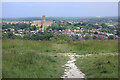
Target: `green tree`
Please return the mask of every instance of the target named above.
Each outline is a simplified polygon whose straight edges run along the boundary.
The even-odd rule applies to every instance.
[[[92,39],[90,38],[92,37],[88,34],[86,34],[84,38],[86,40]]]
[[[31,39],[31,35],[29,34],[25,34],[23,37],[23,38],[28,40]]]
[[[11,38],[14,39],[18,37],[11,32],[9,32],[7,33],[8,37],[6,38]]]
[[[35,25],[33,26],[33,30],[36,30],[37,29]]]
[[[95,36],[93,36],[94,41],[96,39],[98,38]]]
[[[94,34],[98,34],[98,32],[94,32]]]
[[[2,39],[7,39],[8,38],[8,34],[6,33],[2,33]]]
[[[103,23],[101,24],[102,28],[108,28],[108,25],[107,25]]]
[[[111,39],[109,40],[114,39],[114,36],[113,35],[109,35],[108,39]]]
[[[73,36],[76,37],[74,38],[78,40],[78,35]]]

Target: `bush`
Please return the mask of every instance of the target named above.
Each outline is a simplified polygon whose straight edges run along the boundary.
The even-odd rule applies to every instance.
[[[108,39],[111,39],[109,40],[114,39],[114,36],[113,35],[109,35]]]
[[[91,37],[88,33],[87,35],[85,35],[84,39],[87,40],[91,39]]]
[[[93,36],[94,41],[96,39],[98,38],[95,36]]]

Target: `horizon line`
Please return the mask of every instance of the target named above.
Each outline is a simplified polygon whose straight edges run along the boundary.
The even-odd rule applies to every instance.
[[[81,18],[86,17],[98,17],[98,16],[45,16],[46,18],[49,17],[83,17]],[[31,17],[33,16],[29,17],[1,17],[4,18],[40,18],[38,17],[42,18],[42,16],[38,16],[34,17],[35,16]],[[99,19],[101,17],[119,17],[117,16],[99,16]]]

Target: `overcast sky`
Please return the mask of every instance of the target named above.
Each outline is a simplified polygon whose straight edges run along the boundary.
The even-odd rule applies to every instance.
[[[117,16],[118,14],[118,3],[116,2],[3,2],[2,7],[2,17],[41,17],[43,15],[49,16],[64,17],[79,17],[96,16]]]

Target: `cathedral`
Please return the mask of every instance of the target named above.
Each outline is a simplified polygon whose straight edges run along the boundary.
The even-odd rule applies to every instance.
[[[51,26],[53,22],[51,21],[46,21],[45,16],[42,16],[42,21],[33,21],[31,25],[34,26],[34,25],[39,27],[43,26],[41,27],[47,26]]]

